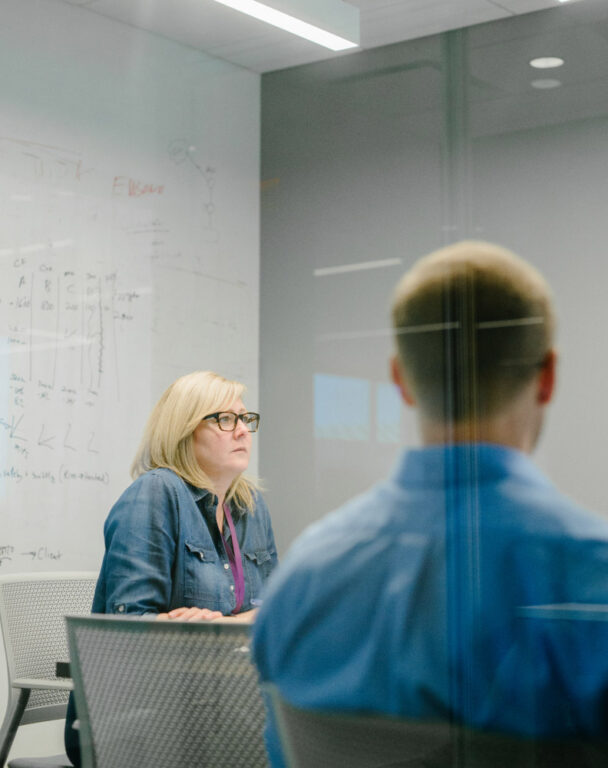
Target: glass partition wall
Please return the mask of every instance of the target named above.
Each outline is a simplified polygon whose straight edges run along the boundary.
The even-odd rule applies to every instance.
[[[265,75],[262,82],[261,407],[264,413],[260,467],[275,514],[277,536],[283,549],[304,526],[388,474],[400,446],[418,444],[415,415],[402,405],[388,376],[388,359],[393,347],[389,318],[390,295],[400,275],[419,257],[444,244],[464,238],[491,240],[514,250],[543,271],[553,289],[558,311],[559,385],[535,459],[563,490],[595,510],[606,508],[603,474],[603,440],[608,414],[602,401],[607,358],[603,336],[607,313],[604,292],[608,268],[604,253],[604,216],[608,187],[608,10],[604,2],[586,1]]]
[[[602,513],[606,510],[604,437],[608,424],[604,382],[608,358],[604,336],[608,321],[604,224],[608,193],[608,8],[605,2],[586,1],[264,76],[262,81],[261,408],[264,414],[260,464],[282,551],[304,527],[390,474],[403,446],[419,446],[418,422],[388,377],[388,361],[393,349],[389,302],[397,280],[420,256],[463,238],[496,242],[519,253],[546,276],[556,296],[559,360],[556,394],[534,459],[563,493]],[[503,321],[477,321],[482,293],[447,290],[455,305],[425,327],[445,338],[445,358],[432,370],[445,379],[446,442],[400,465],[399,482],[367,500],[375,542],[364,541],[363,528],[350,535],[343,516],[317,534],[318,555],[302,547],[322,570],[338,558],[359,588],[340,575],[340,589],[328,582],[318,618],[300,636],[321,636],[326,620],[351,600],[351,615],[361,618],[361,606],[368,606],[360,632],[372,637],[387,618],[380,608],[387,593],[400,619],[400,645],[381,646],[401,675],[399,714],[452,720],[480,728],[537,737],[605,732],[605,710],[598,713],[608,629],[602,533],[590,533],[585,517],[545,482],[522,454],[474,439],[486,425],[473,408],[464,422],[472,439],[464,440],[450,408],[478,402],[479,360],[491,360]],[[325,636],[329,657],[348,655],[349,639]],[[377,570],[362,578],[352,568],[376,550]],[[509,314],[508,325],[532,326],[546,316]],[[526,350],[512,348],[503,365],[523,366]],[[464,765],[477,753],[466,740],[458,746]],[[546,373],[546,346],[541,357],[524,363]],[[530,755],[512,765],[538,765],[535,740]],[[580,765],[579,759],[560,752],[557,764]],[[321,587],[312,572],[306,599]],[[360,505],[350,519],[362,522]],[[404,518],[394,513],[400,498]]]

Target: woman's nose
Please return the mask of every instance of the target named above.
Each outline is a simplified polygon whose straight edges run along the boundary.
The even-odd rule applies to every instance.
[[[239,418],[238,420],[237,418],[237,423],[235,429],[235,436],[238,437],[242,436],[243,434],[247,434],[248,432],[247,426],[244,424],[243,420]]]

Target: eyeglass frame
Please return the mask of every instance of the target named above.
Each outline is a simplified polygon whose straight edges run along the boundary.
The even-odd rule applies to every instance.
[[[260,414],[255,412],[246,412],[238,414],[232,411],[220,411],[203,417],[202,421],[214,419],[220,431],[229,432],[233,432],[236,430],[239,419],[243,423],[249,433],[253,434],[257,432],[259,428],[260,418]],[[233,427],[230,429],[226,429],[222,428],[219,422],[219,417],[225,414],[229,414],[235,417]],[[255,429],[249,429],[249,425],[243,419],[248,416],[253,416],[258,417],[256,421],[251,423],[255,423]]]

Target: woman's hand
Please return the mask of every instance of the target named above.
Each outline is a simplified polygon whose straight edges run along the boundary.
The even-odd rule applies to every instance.
[[[199,621],[207,621],[222,620],[229,622],[248,624],[253,623],[257,612],[257,608],[234,615],[226,616],[220,612],[204,608],[189,607],[181,607],[166,613],[157,614],[157,620]]]
[[[214,611],[206,608],[188,607],[182,607],[171,610],[167,613],[162,613],[157,615],[157,620],[199,621],[211,621],[219,618],[223,618],[223,614],[219,611]]]

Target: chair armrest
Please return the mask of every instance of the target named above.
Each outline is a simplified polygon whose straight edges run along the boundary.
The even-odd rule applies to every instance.
[[[12,681],[12,687],[19,688],[24,688],[45,690],[73,690],[73,681],[66,679],[61,680],[26,678],[17,678]]]

